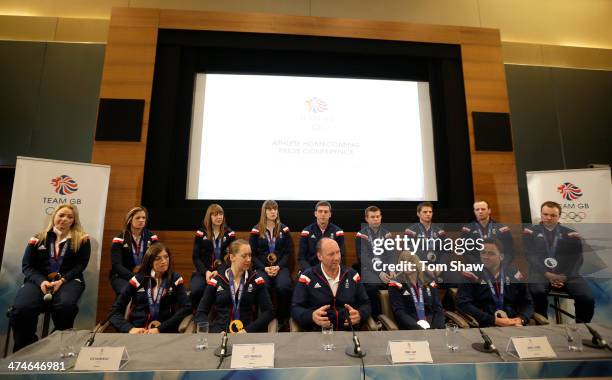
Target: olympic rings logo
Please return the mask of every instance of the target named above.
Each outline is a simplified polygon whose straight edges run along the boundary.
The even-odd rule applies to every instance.
[[[581,211],[579,212],[569,211],[571,212],[562,212],[560,216],[561,219],[567,220],[571,220],[578,223],[582,221],[587,217],[586,213]]]

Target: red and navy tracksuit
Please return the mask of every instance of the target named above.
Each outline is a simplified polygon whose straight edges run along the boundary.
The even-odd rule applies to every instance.
[[[83,273],[88,265],[91,249],[88,237],[82,241],[79,249],[76,253],[72,248],[71,239],[67,239],[60,243],[58,252],[52,255],[52,248],[56,239],[56,235],[52,230],[47,232],[46,239],[44,245],[38,237],[32,237],[28,242],[22,261],[22,271],[25,276],[23,285],[18,289],[10,316],[15,342],[13,350],[15,352],[37,340],[36,331],[38,316],[45,308],[50,307],[52,319],[56,330],[62,330],[71,328],[78,313],[78,302],[85,288]],[[41,283],[49,280],[48,275],[58,270],[65,282],[48,304],[42,299],[44,295],[40,288]]]
[[[154,300],[155,294],[148,294],[156,285],[156,279],[139,273],[134,275],[113,304],[110,321],[117,330],[124,333],[135,327],[141,328],[146,327],[154,320],[160,322],[159,331],[163,333],[168,332],[174,333],[178,332],[178,327],[183,319],[193,311],[183,283],[183,278],[175,272],[161,280],[159,291],[163,292],[159,297],[159,307],[157,316],[153,316],[151,310],[149,296]],[[127,321],[124,317],[126,308],[131,301]]]
[[[278,303],[277,310],[280,319],[286,319],[289,314],[289,306],[292,290],[292,286],[289,263],[293,255],[293,244],[289,228],[282,223],[277,237],[272,237],[267,233],[262,237],[257,225],[252,228],[249,242],[252,252],[253,267],[264,279],[269,290],[274,289],[277,291],[277,299]],[[270,266],[267,257],[272,248],[277,260],[273,265],[281,267],[275,277],[269,277],[265,271],[265,267]]]
[[[116,295],[119,295],[128,282],[134,275],[134,268],[139,265],[147,249],[154,243],[158,241],[158,236],[148,229],[144,228],[141,233],[140,243],[138,245],[135,240],[129,232],[126,236],[119,234],[113,238],[111,248],[111,257],[112,267],[110,273],[110,279],[111,285]]]
[[[347,304],[359,311],[361,324],[365,323],[371,314],[370,301],[363,285],[360,281],[360,276],[355,270],[344,266],[340,266],[339,283],[335,297],[320,265],[315,265],[302,272],[293,292],[291,314],[294,321],[299,324],[303,331],[310,331],[320,329],[313,321],[312,314],[316,309],[326,305],[331,305],[327,310],[327,316],[335,330],[350,330],[350,326],[344,324],[349,316],[345,306]]]
[[[341,251],[341,258],[343,265],[345,262],[344,231],[339,227],[334,224],[329,223],[324,231],[322,231],[316,222],[303,229],[301,233],[299,251],[299,269],[303,271],[311,267],[320,264],[316,254],[316,247],[317,243],[321,238],[326,237],[333,239],[338,243]]]
[[[232,229],[225,227],[222,235],[214,241],[214,237],[208,237],[205,228],[198,229],[195,233],[192,254],[192,260],[196,269],[193,273],[190,281],[191,297],[191,302],[194,308],[199,304],[206,287],[206,271],[224,270],[227,267],[225,263],[225,257],[227,254],[229,245],[236,240],[236,234]],[[221,264],[218,268],[214,268],[214,264],[216,260],[220,260]],[[215,251],[215,246],[220,247],[219,253]]]

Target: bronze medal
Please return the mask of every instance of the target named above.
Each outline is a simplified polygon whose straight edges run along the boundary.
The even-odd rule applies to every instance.
[[[266,258],[270,266],[274,266],[278,259],[277,255],[274,253],[269,253]]]
[[[161,324],[161,322],[155,320],[149,323],[147,328],[149,329],[158,328]]]

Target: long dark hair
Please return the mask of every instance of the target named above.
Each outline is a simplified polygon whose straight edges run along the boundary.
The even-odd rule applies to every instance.
[[[145,253],[142,262],[142,264],[138,273],[142,274],[146,277],[151,277],[151,271],[153,268],[153,263],[155,259],[162,251],[166,251],[168,253],[169,261],[168,270],[164,273],[163,277],[168,278],[173,272],[172,260],[172,256],[170,251],[167,246],[160,242],[156,242],[149,247]]]

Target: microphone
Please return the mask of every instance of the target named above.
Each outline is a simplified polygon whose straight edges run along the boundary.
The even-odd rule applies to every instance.
[[[90,336],[83,346],[88,347],[92,346],[95,340],[96,335],[105,324],[109,321],[112,316],[113,312],[112,308],[111,310],[101,322],[95,326]]]
[[[479,327],[478,328],[484,343],[473,343],[472,348],[480,352],[487,353],[494,353],[498,356],[503,360],[500,353],[489,336]]]
[[[44,302],[49,302],[52,300],[53,296],[54,290],[53,286],[47,286],[47,289],[43,297]],[[54,281],[59,280],[61,279],[61,275],[57,272],[52,272],[47,275],[48,282],[49,281]]]
[[[352,334],[353,347],[347,346],[345,352],[348,356],[362,358],[366,356],[367,352],[361,348],[360,341],[356,334],[352,324],[350,320],[350,316],[347,315],[347,321],[350,327]]]
[[[52,301],[53,297],[53,287],[51,286],[47,286],[47,289],[43,297],[43,300],[48,303],[48,302]]]
[[[592,339],[590,342],[587,340],[584,341],[584,344],[590,347],[596,348],[600,349],[605,348],[612,350],[612,348],[608,342],[599,334],[599,332],[592,327],[585,323],[585,325],[591,334],[592,335]]]
[[[229,340],[227,332],[223,332],[223,335],[221,343],[219,347],[215,350],[214,354],[219,357],[222,358],[227,357],[231,355],[231,347],[228,347],[228,340]]]

